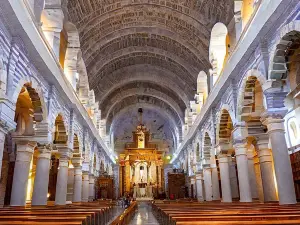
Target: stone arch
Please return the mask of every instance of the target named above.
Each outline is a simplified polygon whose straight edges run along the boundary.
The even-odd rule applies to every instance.
[[[12,98],[11,98],[13,103],[16,104],[19,96],[22,90],[24,91],[24,88],[26,88],[32,101],[33,101],[33,108],[35,120],[37,122],[46,121],[47,119],[48,112],[42,88],[42,85],[34,79],[21,79],[18,83],[14,90],[12,94]]]
[[[203,147],[202,146],[203,150],[203,153],[205,161],[208,162],[210,160],[212,148],[213,148],[213,144],[212,139],[209,133],[207,132],[209,131],[205,131],[203,137],[202,143]]]
[[[79,139],[77,134],[75,133],[74,132],[73,139],[73,157],[81,157],[81,152]]]
[[[15,111],[14,120],[17,126],[15,133],[19,135],[35,135],[34,127],[34,123],[39,122],[46,120],[46,113],[44,108],[42,105],[42,99],[37,91],[32,87],[31,83],[25,83],[21,88],[16,90],[20,90],[16,100],[14,100],[15,106]]]
[[[60,114],[59,113],[55,120],[54,127],[53,133],[54,131],[53,139],[53,143],[56,144],[67,144],[68,139],[67,132],[64,122],[64,119],[62,115]]]
[[[274,79],[278,80],[285,79],[287,75],[287,67],[285,55],[287,49],[289,48],[292,43],[292,36],[300,32],[300,21],[296,20],[286,25],[282,28],[281,27],[280,35],[277,39],[270,57],[269,70],[268,78],[270,79]]]
[[[251,103],[254,104],[257,99],[258,96],[254,96],[256,91],[255,89],[261,87],[261,99],[262,107],[266,108],[265,103],[265,97],[262,91],[262,87],[267,81],[264,75],[259,72],[258,70],[254,69],[248,71],[242,80],[239,86],[238,96],[237,101],[237,116],[236,114],[237,121],[242,121],[242,114],[247,112],[251,113],[257,111],[253,105],[251,106],[253,107],[244,108],[245,104],[251,105]],[[262,111],[259,112],[262,113]]]
[[[214,77],[213,82],[214,85],[217,79],[220,75],[223,69],[224,64],[225,60],[228,55],[228,45],[229,41],[228,30],[226,26],[223,23],[217,22],[212,29],[209,50],[209,59],[212,66],[213,67],[212,72]]]
[[[230,144],[231,142],[232,133],[233,129],[233,121],[229,111],[227,109],[223,108],[220,113],[220,117],[219,122],[217,125],[217,143],[220,144]]]

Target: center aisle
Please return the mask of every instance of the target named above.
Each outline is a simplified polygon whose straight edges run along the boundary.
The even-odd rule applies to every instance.
[[[130,223],[129,225],[157,225],[159,224],[152,212],[151,206],[146,202],[139,202],[138,205],[138,210],[135,215],[133,219]]]

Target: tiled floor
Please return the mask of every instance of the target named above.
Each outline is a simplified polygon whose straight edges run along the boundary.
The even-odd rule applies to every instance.
[[[135,215],[135,216],[132,220],[129,225],[157,225],[159,224],[153,214],[151,208],[148,204],[149,203],[143,202],[139,202],[138,205],[138,210]]]

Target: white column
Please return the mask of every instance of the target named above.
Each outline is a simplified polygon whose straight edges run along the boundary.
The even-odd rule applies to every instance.
[[[220,200],[220,196],[219,179],[218,170],[217,168],[215,154],[215,149],[213,148],[211,148],[211,162],[210,166],[211,170],[212,188],[212,192],[213,200]]]
[[[68,174],[67,189],[67,204],[72,203],[73,199],[74,189],[74,168],[69,166],[68,170]]]
[[[203,170],[204,181],[205,195],[205,200],[207,201],[211,201],[213,200],[212,185],[212,179],[211,168],[209,167],[204,167]]]
[[[256,178],[254,164],[254,153],[252,149],[250,151],[249,148],[247,152],[248,164],[248,168],[249,178],[251,189],[251,195],[253,199],[258,199],[258,191]]]
[[[32,197],[32,205],[34,206],[38,206],[47,205],[47,197],[48,191],[49,175],[50,165],[51,153],[50,149],[44,148],[40,154],[39,155],[37,161],[36,172]]]
[[[43,20],[42,29],[45,36],[50,46],[53,50],[58,59],[59,58],[60,38],[60,32],[62,31],[63,27],[63,21],[64,17],[62,9],[58,8],[52,9],[54,8],[45,8],[43,11]]]
[[[26,202],[27,187],[29,174],[30,170],[30,165],[32,158],[35,146],[36,146],[36,142],[24,141],[17,141],[17,154],[15,164],[13,180],[11,196],[11,200],[10,202],[11,206],[25,206]]]
[[[88,202],[89,194],[89,173],[87,171],[83,171],[83,173],[82,178],[83,176],[82,183],[82,202]]]
[[[269,148],[269,140],[268,136],[266,137],[258,138],[257,145],[258,151],[258,155],[260,166],[262,181],[263,186],[264,200],[265,202],[278,201],[277,193],[276,189],[275,174],[273,167],[273,163],[271,150]]]
[[[248,167],[247,148],[245,142],[241,142],[239,143],[235,143],[235,146],[234,144],[236,158],[238,171],[239,184],[240,198],[240,202],[252,202],[251,189],[249,176]]]
[[[68,168],[68,162],[70,158],[68,152],[70,150],[66,149],[65,151],[61,153],[59,160],[59,166],[57,178],[56,190],[55,201],[55,205],[66,205],[67,190],[67,186]]]
[[[196,193],[197,199],[199,202],[203,202],[204,200],[203,185],[203,178],[202,171],[198,173],[197,171],[196,176]]]
[[[277,183],[279,199],[280,204],[296,204],[296,198],[292,171],[291,164],[285,137],[284,124],[284,119],[279,118],[276,114],[274,117],[269,117],[265,119],[264,124],[267,125],[268,131],[269,136],[272,148],[273,157]]]
[[[94,188],[95,184],[95,179],[93,174],[92,173],[89,177],[89,200],[90,202],[94,201],[95,197],[95,186]]]
[[[1,127],[0,130],[0,180],[1,178],[2,164],[3,154],[4,148],[5,138],[6,132],[4,132],[4,131]],[[1,73],[1,68],[0,71]]]
[[[233,157],[230,155],[227,156],[228,158],[229,172],[230,182],[232,198],[239,198],[239,192],[237,176],[236,165],[235,158],[231,158]]]
[[[211,167],[212,173],[212,188],[213,196],[213,200],[220,200],[220,195],[219,178],[218,171],[217,167],[213,167],[212,169]]]
[[[220,174],[221,180],[222,198],[222,202],[232,202],[232,198],[230,181],[229,170],[229,164],[227,155],[223,154],[225,155],[219,155],[219,160]]]
[[[74,181],[73,198],[73,202],[81,202],[82,200],[82,166],[80,164],[76,165],[72,164],[74,165]]]

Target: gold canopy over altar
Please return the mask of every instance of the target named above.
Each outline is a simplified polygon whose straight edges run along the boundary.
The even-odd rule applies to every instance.
[[[163,191],[164,176],[162,171],[163,169],[163,156],[164,152],[158,150],[156,145],[150,142],[150,136],[149,132],[143,124],[142,121],[142,109],[139,109],[139,114],[140,116],[138,125],[136,131],[133,131],[133,142],[127,143],[126,142],[124,152],[120,154],[119,160],[120,166],[120,193],[123,197],[124,194],[131,194],[137,198],[151,198],[157,195],[159,191]]]

